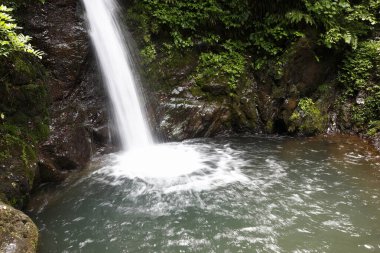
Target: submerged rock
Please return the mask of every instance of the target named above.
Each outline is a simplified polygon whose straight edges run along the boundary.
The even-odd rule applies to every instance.
[[[5,253],[32,253],[36,252],[38,241],[38,230],[36,226],[30,218],[19,210],[17,210],[10,206],[0,202],[0,252]]]

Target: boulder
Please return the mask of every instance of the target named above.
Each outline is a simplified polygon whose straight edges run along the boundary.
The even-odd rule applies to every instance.
[[[36,226],[30,218],[19,210],[17,210],[10,206],[0,202],[0,252],[5,253],[32,253],[36,252],[37,248],[38,240],[38,230]]]

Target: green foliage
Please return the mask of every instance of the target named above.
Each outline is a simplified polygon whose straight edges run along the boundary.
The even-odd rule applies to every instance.
[[[377,22],[376,15],[380,5],[378,0],[364,0],[360,1],[338,0],[303,0],[306,8],[306,16],[303,20],[307,23],[314,25],[315,24],[319,29],[319,42],[329,48],[341,45],[341,41],[352,46],[352,48],[356,48],[359,37],[367,34],[370,30],[374,29],[374,26]]]
[[[303,11],[297,10],[291,10],[285,14],[286,19],[292,24],[306,23],[308,25],[315,25],[315,22],[313,18],[310,14],[302,12]]]
[[[379,0],[312,0],[278,1],[272,0],[265,2],[260,1],[236,0],[232,1],[224,0],[143,0],[134,2],[128,14],[128,19],[137,27],[136,31],[141,34],[142,55],[146,63],[151,63],[159,56],[169,55],[174,51],[191,50],[195,49],[201,51],[198,70],[205,69],[204,73],[197,72],[207,77],[212,75],[206,72],[213,71],[215,76],[229,76],[225,78],[231,87],[238,83],[235,79],[240,77],[241,64],[234,71],[229,67],[221,67],[223,61],[230,65],[236,62],[242,62],[236,54],[252,61],[245,63],[245,69],[250,66],[257,70],[269,70],[278,80],[282,75],[283,69],[294,44],[302,37],[312,46],[331,48],[337,51],[342,51],[347,49],[344,45],[356,48],[361,39],[366,37],[373,31],[378,20],[376,16],[380,9]],[[226,51],[224,46],[229,40],[244,45],[244,50]],[[230,55],[233,59],[227,60]]]
[[[0,158],[0,162],[12,157],[20,155],[19,157],[26,167],[30,166],[35,158],[35,147],[37,143],[45,139],[48,134],[48,121],[46,88],[44,84],[44,73],[43,68],[36,58],[34,53],[28,52],[25,55],[25,50],[20,48],[10,50],[1,47],[2,52],[8,51],[1,56],[5,56],[0,64]],[[0,26],[5,24],[0,22]]]
[[[321,133],[324,129],[326,119],[311,98],[302,98],[299,102],[297,110],[293,112],[290,118],[290,123],[289,132],[300,132],[307,135],[313,135],[311,134]]]
[[[357,127],[362,128],[367,126],[370,121],[375,121],[380,120],[380,86],[379,82],[380,74],[380,41],[371,40],[360,43],[357,49],[349,53],[344,60],[338,79],[344,88],[345,92],[343,96],[343,101],[352,100],[359,96],[362,101],[353,105],[351,109],[352,114],[352,118]]]
[[[372,136],[380,132],[380,120],[375,120],[377,121],[371,121],[369,124],[369,130],[367,132],[368,135]]]
[[[210,81],[212,79],[221,80],[226,79],[230,90],[234,90],[237,86],[238,82],[245,71],[246,61],[243,55],[238,52],[236,48],[237,46],[231,42],[224,45],[225,50],[221,52],[217,53],[208,52],[200,54],[200,60],[199,64],[197,68],[197,73],[196,77],[197,83],[202,83],[206,81]]]
[[[289,25],[289,21],[282,16],[284,15],[272,14],[266,16],[263,20],[255,21],[253,23],[253,31],[249,36],[248,45],[252,48],[251,53],[253,57],[252,67],[256,70],[262,70],[265,68],[277,79],[281,78],[283,73],[283,68],[287,60],[289,54],[291,53],[294,43],[297,39],[305,36],[302,32],[295,29]]]
[[[249,0],[142,0],[132,2],[127,19],[132,22],[136,33],[140,34],[141,52],[148,69],[155,67],[165,76],[165,66],[156,62],[170,63],[173,55],[193,53],[195,58],[199,56],[198,65],[189,76],[195,77],[196,83],[201,87],[209,82],[217,82],[229,88],[232,93],[237,90],[247,72],[263,72],[273,80],[281,80],[286,64],[294,55],[295,49],[304,48],[314,51],[316,59],[326,60],[326,53],[330,54],[343,63],[339,65],[339,75],[337,83],[330,80],[332,86],[338,83],[339,87],[321,87],[335,91],[339,88],[344,90],[343,103],[351,103],[350,116],[356,126],[365,130],[370,123],[379,120],[380,110],[380,100],[379,41],[368,41],[375,37],[379,26],[380,0],[305,0],[285,1],[271,0],[267,1]],[[309,134],[321,132],[326,121],[312,100],[301,99],[298,109],[293,113],[289,130],[303,132]],[[365,102],[359,104],[354,101],[359,94]],[[278,87],[282,93],[290,92],[284,87]],[[329,92],[320,90],[320,94]],[[176,82],[175,78],[170,82]]]
[[[376,68],[380,67],[380,41],[369,40],[361,43],[357,49],[349,53],[344,60],[339,76],[339,80],[348,90],[347,92],[352,96],[355,92],[359,90],[368,88],[368,83],[371,77],[372,73]]]
[[[226,77],[230,86],[234,86],[237,82],[236,78],[239,78],[242,67],[242,54],[237,50],[234,54],[231,50],[224,48],[230,41],[234,41],[231,36],[227,35],[224,31],[227,30],[234,34],[235,29],[239,29],[243,28],[243,24],[248,24],[250,14],[248,1],[207,0],[174,1],[156,0],[145,0],[141,1],[137,1],[128,13],[127,18],[138,27],[137,31],[143,39],[139,42],[143,44],[141,53],[146,62],[152,62],[158,54],[162,54],[168,57],[175,51],[181,51],[200,46],[207,50],[202,50],[199,62],[202,66],[206,66],[208,72],[212,69],[216,70],[216,75],[223,76],[227,73]],[[228,66],[221,68],[221,74],[217,68],[217,67],[226,62]],[[232,63],[238,63],[237,69],[231,67]],[[163,41],[153,41],[158,37],[163,38]],[[215,28],[220,28],[221,33],[215,32]],[[204,71],[206,76],[212,76]],[[234,59],[228,60],[229,55]],[[154,54],[152,48],[156,49]],[[200,65],[198,69],[203,69]]]
[[[29,42],[32,38],[17,32],[17,29],[20,29],[15,22],[15,20],[11,14],[12,9],[7,7],[3,5],[0,5],[0,56],[9,56],[9,54],[16,52],[25,52],[33,55],[39,58],[42,58],[43,53],[40,51],[33,48]]]
[[[141,55],[143,58],[144,63],[149,63],[153,62],[156,58],[157,54],[155,47],[153,44],[151,44],[145,47],[145,48],[141,50]]]

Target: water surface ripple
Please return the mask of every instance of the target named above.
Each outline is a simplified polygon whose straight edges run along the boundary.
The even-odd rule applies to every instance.
[[[168,144],[137,153],[128,158],[123,154],[113,154],[96,158],[88,170],[75,175],[64,184],[50,191],[45,188],[33,199],[30,209],[33,217],[41,228],[41,241],[40,252],[261,252],[380,252],[380,160],[365,146],[353,139],[347,138],[300,139],[282,138],[254,137],[250,138],[210,139]],[[145,158],[145,162],[135,162],[132,157]],[[168,160],[167,168],[159,160]]]

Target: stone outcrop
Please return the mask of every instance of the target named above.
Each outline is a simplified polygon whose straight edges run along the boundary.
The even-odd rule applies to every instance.
[[[36,226],[29,217],[20,211],[15,209],[12,207],[1,202],[0,203],[0,252],[5,253],[32,253],[36,252],[38,239],[38,230]]]
[[[235,90],[230,90],[226,83],[221,83],[216,80],[211,80],[207,83],[197,84],[194,79],[197,63],[197,52],[193,51],[179,56],[175,55],[170,63],[158,65],[152,64],[148,66],[147,75],[151,84],[158,90],[154,96],[159,98],[156,104],[154,113],[159,131],[165,139],[174,140],[180,140],[197,137],[209,137],[228,134],[239,133],[287,133],[290,124],[289,119],[296,108],[300,97],[312,97],[322,81],[328,79],[335,63],[335,57],[332,56],[318,62],[314,57],[313,48],[308,47],[301,39],[288,62],[282,79],[275,79],[269,74],[264,71],[257,73],[246,73]],[[324,103],[329,106],[332,102],[330,97],[326,95]],[[323,112],[328,114],[328,108]],[[163,61],[160,58],[157,62]]]

